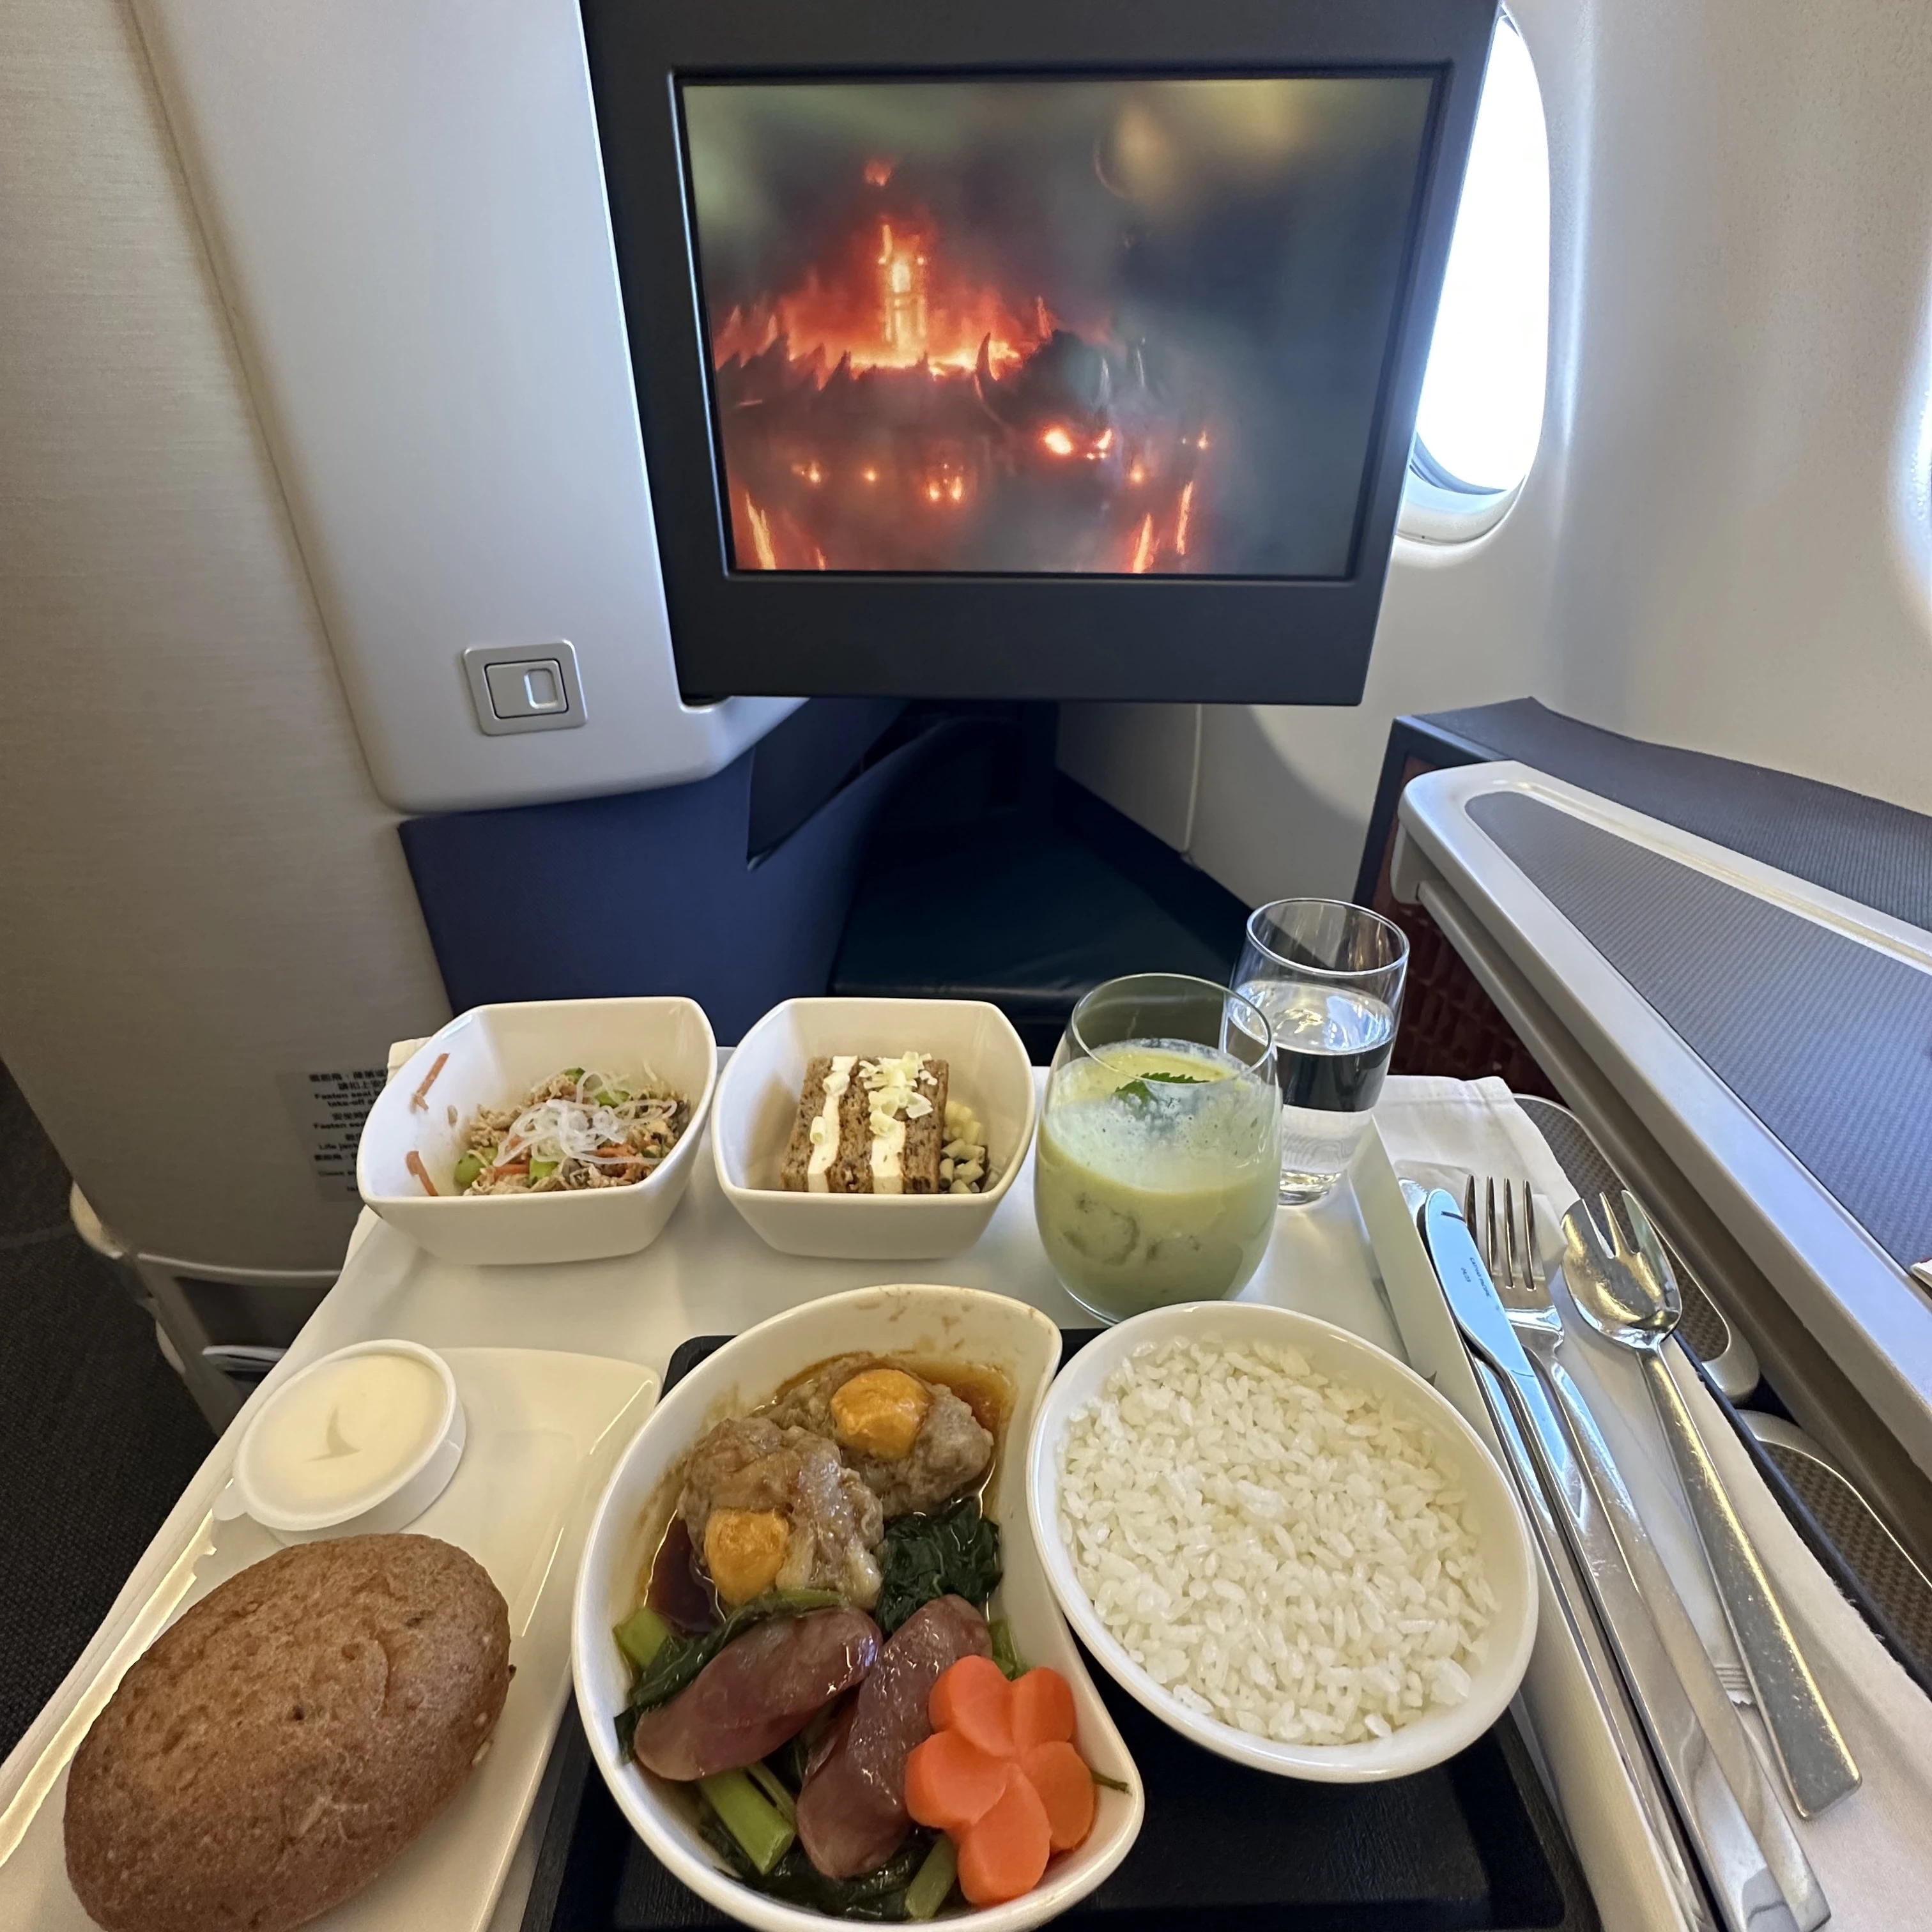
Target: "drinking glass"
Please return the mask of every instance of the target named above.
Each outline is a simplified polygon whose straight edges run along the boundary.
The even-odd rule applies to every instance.
[[[1280,1166],[1281,1106],[1274,1070],[1274,1036],[1264,1014],[1247,999],[1211,982],[1178,974],[1145,974],[1114,980],[1093,989],[1076,1006],[1049,1077],[1036,1157],[1035,1209],[1048,1259],[1076,1301],[1108,1323],[1158,1306],[1233,1294],[1253,1275],[1272,1232]]]
[[[1371,910],[1344,902],[1293,898],[1263,906],[1250,916],[1246,942],[1232,982],[1237,992],[1262,1010],[1272,1025],[1283,1113],[1280,1202],[1293,1206],[1318,1201],[1330,1190],[1354,1153],[1382,1087],[1396,1035],[1408,952],[1408,939],[1398,926]]]

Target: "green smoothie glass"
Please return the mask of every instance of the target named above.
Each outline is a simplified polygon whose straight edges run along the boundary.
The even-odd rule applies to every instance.
[[[1109,981],[1090,992],[1076,1007],[1048,1079],[1036,1155],[1035,1204],[1039,1231],[1051,1263],[1074,1300],[1109,1324],[1159,1306],[1234,1294],[1253,1275],[1272,1234],[1280,1176],[1281,1111],[1270,1026],[1254,1003],[1214,983],[1182,974],[1143,974]]]

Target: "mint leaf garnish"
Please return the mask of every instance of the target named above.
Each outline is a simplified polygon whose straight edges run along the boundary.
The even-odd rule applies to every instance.
[[[1176,1072],[1151,1071],[1117,1088],[1116,1096],[1126,1097],[1142,1103],[1150,1102],[1155,1096],[1147,1083],[1150,1081],[1169,1084],[1208,1084],[1201,1078]]]

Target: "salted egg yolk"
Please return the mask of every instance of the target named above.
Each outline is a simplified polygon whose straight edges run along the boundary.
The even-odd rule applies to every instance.
[[[842,1447],[875,1460],[900,1460],[910,1453],[931,1406],[932,1392],[916,1378],[895,1368],[874,1368],[862,1372],[844,1382],[832,1396],[830,1405],[836,1438]]]

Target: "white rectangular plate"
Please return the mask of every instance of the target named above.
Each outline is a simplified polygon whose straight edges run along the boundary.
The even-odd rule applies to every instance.
[[[658,1378],[642,1364],[603,1357],[526,1349],[453,1348],[441,1351],[454,1375],[469,1423],[466,1454],[447,1490],[406,1532],[435,1536],[468,1550],[488,1571],[508,1604],[514,1678],[489,1754],[452,1802],[412,1845],[365,1889],[312,1923],[322,1932],[479,1932],[487,1924],[538,1790],[570,1683],[570,1608],[575,1571],[588,1520],[616,1454],[640,1426],[656,1400]],[[48,1932],[90,1932],[92,1924],[67,1881],[62,1836],[67,1767],[81,1738],[128,1668],[182,1610],[280,1546],[246,1516],[220,1523],[207,1516],[151,1597],[136,1607],[101,1669],[77,1690],[48,1744],[11,1791],[0,1795],[0,1924]]]

